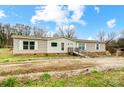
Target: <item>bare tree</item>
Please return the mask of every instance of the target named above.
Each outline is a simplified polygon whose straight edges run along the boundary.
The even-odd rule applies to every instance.
[[[38,37],[47,37],[47,31],[45,29],[34,27],[33,30],[33,36]]]
[[[115,32],[111,32],[109,33],[108,33],[106,41],[106,43],[108,43],[112,41],[116,38],[117,34]]]
[[[103,30],[102,30],[98,32],[97,37],[98,41],[103,42],[106,40],[106,32]]]
[[[6,42],[6,36],[3,24],[1,22],[0,24],[0,48],[3,48],[5,46]]]
[[[66,37],[71,38],[75,38],[76,37],[75,34],[74,27],[72,26],[67,26],[65,29],[65,31],[66,35],[65,33]]]
[[[22,33],[26,36],[30,36],[31,32],[31,27],[27,25],[24,26],[24,31],[23,32],[25,33]]]
[[[55,37],[63,37],[72,38],[76,38],[76,36],[74,28],[72,25],[67,25],[63,24],[65,25],[58,26],[58,32],[53,35]]]
[[[11,25],[10,24],[6,24],[2,27],[4,27],[4,32],[6,36],[6,47],[8,47],[12,46],[12,40],[11,36],[12,34]]]
[[[31,28],[32,30],[31,26],[26,25],[22,24],[15,24],[17,25],[13,26],[13,28],[12,28],[14,33],[17,35],[29,36],[31,32]]]
[[[105,42],[106,48],[111,54],[112,54],[116,52],[115,47],[116,46],[118,46],[117,43],[116,39],[117,35],[115,32],[106,33],[105,31],[100,31],[97,35],[97,39],[101,42]]]
[[[54,32],[53,37],[60,37],[59,33],[55,33]]]

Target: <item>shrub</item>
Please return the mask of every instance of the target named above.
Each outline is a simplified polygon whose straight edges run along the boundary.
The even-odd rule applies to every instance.
[[[47,73],[45,73],[41,75],[40,78],[42,81],[46,81],[50,79],[52,77]]]
[[[1,86],[6,87],[15,87],[18,83],[17,79],[15,77],[11,77],[7,79],[6,79],[1,82]]]
[[[112,47],[108,47],[107,50],[112,54],[116,53],[116,49]]]

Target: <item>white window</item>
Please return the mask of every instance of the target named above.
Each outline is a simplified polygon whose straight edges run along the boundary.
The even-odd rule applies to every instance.
[[[23,50],[34,50],[35,48],[35,42],[33,41],[23,41]]]

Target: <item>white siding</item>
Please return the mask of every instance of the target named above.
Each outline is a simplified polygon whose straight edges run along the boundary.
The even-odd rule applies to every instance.
[[[23,50],[23,41],[21,40],[19,40],[19,50]]]
[[[35,50],[38,50],[38,41],[35,41]]]
[[[96,49],[96,44],[98,43],[93,42],[95,43],[87,43],[89,42],[85,43],[85,50],[89,52],[105,52],[106,51],[105,46],[105,44],[104,43],[100,43],[99,46],[99,50]],[[76,44],[78,45],[76,47],[78,48],[79,47],[79,43],[82,43],[80,42]]]
[[[36,40],[24,39],[14,39],[13,42],[13,54],[28,54],[41,53],[47,53],[47,41],[40,40]],[[23,50],[23,41],[34,41],[35,43],[35,49],[33,50],[28,50],[30,49],[26,50]]]
[[[44,40],[26,39],[14,39],[13,42],[13,53],[16,54],[23,54],[27,53],[25,54],[29,53],[27,54],[36,53],[66,53],[68,52],[68,48],[71,47],[75,48],[79,48],[79,43],[68,39],[63,38],[60,38],[56,39],[46,41]],[[98,50],[96,50],[96,43],[91,43],[83,42],[85,45],[85,50],[89,52],[105,52],[105,45],[104,43],[100,43],[100,49]],[[33,50],[23,50],[23,41],[35,41],[35,49]],[[57,47],[52,47],[51,44],[52,42],[56,42],[57,43]],[[61,43],[64,43],[64,50],[61,50]]]
[[[87,44],[85,42],[85,50],[87,50]]]
[[[75,48],[76,46],[76,42],[63,38],[58,38],[60,39],[56,39],[47,41],[47,53],[67,53],[68,51],[68,47],[72,47]],[[52,47],[51,44],[53,42],[57,42],[57,47]],[[61,50],[61,43],[64,43],[64,50]]]

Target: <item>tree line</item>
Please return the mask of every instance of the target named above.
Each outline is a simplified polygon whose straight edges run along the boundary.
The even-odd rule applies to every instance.
[[[98,32],[97,35],[97,40],[101,42],[105,42],[106,46],[106,49],[112,54],[116,52],[116,49],[121,48],[119,49],[123,49],[124,52],[124,30],[120,31],[120,33],[112,32],[106,33],[106,32],[102,30]]]
[[[41,28],[33,27],[32,27],[28,25],[20,24],[16,24],[12,26],[13,25],[8,24],[4,24],[0,23],[0,48],[7,47],[11,47],[12,45],[12,40],[11,36],[14,35],[15,35],[30,36],[31,34],[35,36],[45,36],[45,34],[47,31]]]
[[[12,40],[11,36],[14,35],[30,36],[39,37],[65,37],[72,38],[76,38],[75,32],[73,27],[69,25],[64,25],[58,26],[58,31],[52,34],[47,31],[47,29],[43,28],[35,27],[37,26],[32,26],[21,24],[9,25],[11,24],[4,24],[0,23],[0,48],[7,47],[12,47]]]

